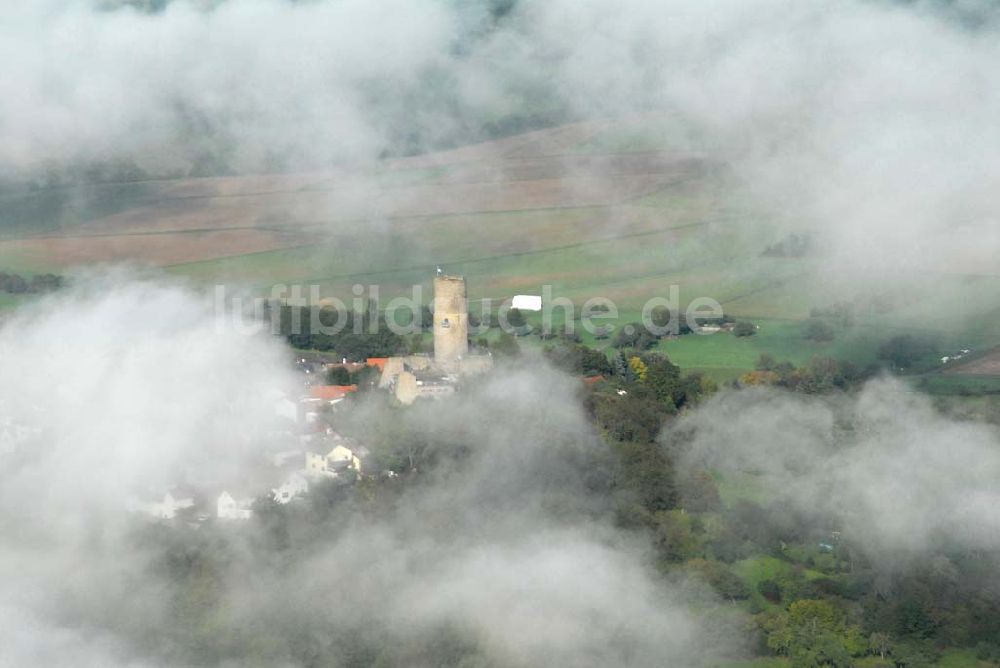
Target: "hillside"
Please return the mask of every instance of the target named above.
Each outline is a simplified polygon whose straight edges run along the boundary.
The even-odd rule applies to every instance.
[[[323,295],[349,298],[353,284],[378,285],[383,299],[410,294],[413,284],[424,284],[437,264],[468,277],[471,298],[501,300],[517,293],[541,293],[543,284],[580,305],[593,296],[607,297],[619,307],[621,323],[638,320],[643,303],[678,285],[682,304],[703,295],[719,301],[730,316],[754,320],[760,329],[757,337],[685,337],[659,346],[684,367],[727,378],[752,368],[761,352],[799,364],[819,354],[847,358],[863,364],[873,361],[879,344],[890,335],[916,331],[942,337],[943,348],[990,348],[1000,340],[1000,324],[982,313],[1000,307],[1000,275],[963,274],[961,262],[879,294],[845,293],[819,273],[821,253],[792,256],[763,252],[796,227],[745,195],[732,171],[718,158],[699,152],[673,119],[646,115],[619,122],[577,123],[432,154],[385,161],[360,168],[311,173],[141,181],[5,194],[0,226],[0,271],[64,272],[80,266],[122,261],[150,265],[206,285],[225,282],[267,294],[273,284],[319,285]],[[814,309],[851,301],[851,319],[833,320],[834,340],[815,343],[802,337],[803,323]],[[933,282],[933,291],[920,292],[920,281]],[[872,308],[875,297],[890,308]]]

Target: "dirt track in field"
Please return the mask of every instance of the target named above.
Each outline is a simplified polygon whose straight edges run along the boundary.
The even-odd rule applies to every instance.
[[[143,197],[128,209],[65,229],[60,233],[0,240],[0,255],[28,256],[49,267],[132,260],[151,265],[181,264],[318,243],[327,235],[363,232],[364,221],[402,221],[432,216],[590,207],[615,207],[673,184],[681,184],[701,176],[708,165],[699,155],[661,152],[597,155],[572,153],[574,147],[603,128],[603,124],[579,123],[432,154],[389,161],[362,175],[336,171],[284,175],[206,178],[143,183]]]

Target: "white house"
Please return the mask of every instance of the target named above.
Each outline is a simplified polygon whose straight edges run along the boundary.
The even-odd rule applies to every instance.
[[[293,499],[306,493],[309,488],[308,482],[301,474],[293,473],[282,485],[276,488],[272,489],[272,496],[275,501],[282,504],[288,503]]]
[[[361,462],[357,446],[352,448],[342,443],[337,445],[327,454],[326,458],[329,465],[346,464],[346,467],[354,470],[360,473],[361,467]]]
[[[251,508],[253,501],[252,499],[245,499],[237,500],[228,491],[223,491],[219,496],[217,500],[217,517],[220,519],[237,519],[242,520],[249,519],[252,514]]]
[[[332,448],[324,452],[325,448],[332,442],[328,439],[307,449],[305,456],[305,473],[313,475],[323,475],[336,478],[341,470],[350,469],[359,473],[362,471],[363,461],[370,453],[367,448],[359,445],[349,439],[336,439]]]

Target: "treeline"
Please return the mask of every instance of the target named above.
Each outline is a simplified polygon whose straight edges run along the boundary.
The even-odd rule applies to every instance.
[[[779,242],[769,246],[763,251],[762,255],[766,257],[798,258],[808,255],[812,250],[813,244],[809,234],[801,234],[791,233]]]
[[[363,361],[370,357],[384,357],[407,353],[407,343],[403,337],[390,330],[384,312],[376,312],[371,305],[362,313],[347,309],[296,307],[285,305],[269,305],[267,315],[292,347],[328,352],[333,350],[340,356],[352,361]]]
[[[338,310],[333,308],[294,307],[283,304],[269,304],[264,317],[277,325],[276,329],[295,348],[335,353],[351,361],[363,361],[368,358],[431,352],[427,347],[423,333],[432,330],[433,315],[428,305],[421,306],[418,331],[406,336],[392,332],[384,311],[378,311],[374,302],[369,302],[361,313],[351,309]],[[490,342],[486,336],[479,336],[470,341],[471,348],[482,353],[489,352],[506,357],[516,357],[521,353],[516,336],[507,332],[502,332],[496,340]],[[507,323],[516,330],[526,328],[524,315],[512,308]],[[469,313],[469,328],[479,329],[482,323],[477,315]],[[402,313],[396,313],[397,319],[392,323],[398,327],[408,327],[412,322],[399,322]],[[500,328],[500,324],[495,314],[487,324],[487,328]]]
[[[17,274],[0,272],[0,291],[13,295],[26,294],[38,294],[54,291],[64,286],[64,279],[60,276],[51,273],[37,274],[27,278]]]
[[[778,361],[770,354],[762,354],[758,359],[755,370],[739,377],[736,386],[756,386],[763,385],[779,387],[792,391],[810,394],[822,394],[849,389],[878,374],[878,367],[874,365],[863,368],[849,361],[819,356],[815,357],[803,366],[798,367],[787,361]]]

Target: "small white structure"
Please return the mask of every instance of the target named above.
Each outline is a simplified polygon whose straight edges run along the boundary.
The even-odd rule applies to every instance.
[[[128,503],[130,511],[143,513],[157,519],[174,519],[178,511],[184,509],[193,507],[195,504],[193,497],[187,496],[180,496],[176,497],[169,491],[164,494],[162,499],[145,502],[133,499]]]
[[[276,488],[272,489],[272,498],[277,502],[283,504],[289,503],[293,499],[306,493],[309,487],[308,482],[303,476],[294,472],[282,485]]]
[[[542,311],[542,297],[537,295],[515,295],[512,300],[511,307],[517,309],[520,311]]]
[[[228,519],[245,520],[250,518],[252,514],[252,499],[237,500],[228,491],[224,491],[218,496],[216,513],[218,519]]]

